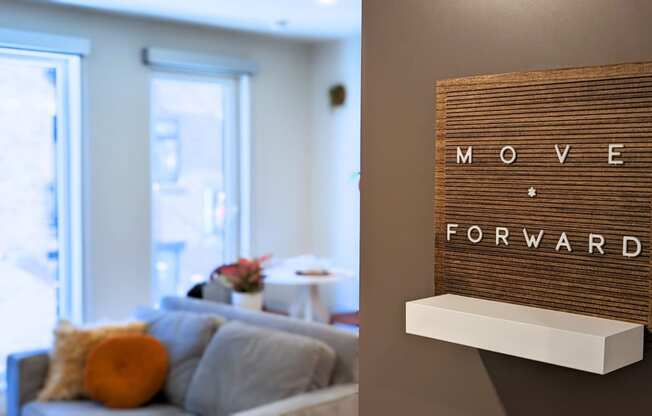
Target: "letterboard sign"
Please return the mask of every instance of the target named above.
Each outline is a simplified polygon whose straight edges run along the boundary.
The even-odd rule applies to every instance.
[[[652,202],[652,62],[594,67],[467,77],[437,82],[435,192],[435,294],[449,293],[645,324],[651,323],[650,296],[650,249]]]

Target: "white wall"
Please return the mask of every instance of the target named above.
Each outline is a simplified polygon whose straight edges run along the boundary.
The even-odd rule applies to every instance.
[[[334,259],[336,264],[358,271],[359,188],[357,174],[360,170],[360,123],[361,69],[360,37],[352,39],[315,44],[311,52],[311,97],[312,137],[310,143],[311,164],[310,190],[311,246],[316,254]],[[324,289],[322,294],[333,311],[358,311],[358,279]],[[347,96],[344,106],[331,108],[328,91],[335,84],[345,85]]]
[[[304,207],[311,196],[309,189],[309,146],[311,131],[310,94],[305,90],[311,81],[310,46],[302,43],[228,31],[121,16],[108,15],[77,9],[33,3],[0,0],[0,27],[83,37],[91,39],[93,51],[84,61],[86,121],[85,176],[86,224],[85,247],[85,314],[88,320],[126,317],[135,305],[150,302],[149,99],[149,70],[141,64],[140,54],[143,47],[154,46],[208,53],[223,53],[257,60],[261,72],[252,80],[252,162],[253,166],[252,201],[252,253],[285,256],[311,251],[311,213]]]
[[[84,61],[85,85],[86,157],[85,210],[85,314],[88,320],[125,317],[136,304],[148,303],[150,299],[149,82],[150,71],[140,63],[141,48],[152,46],[200,52],[229,54],[256,60],[261,69],[252,82],[252,255],[271,254],[282,257],[310,253],[333,258],[335,263],[357,271],[359,198],[356,174],[360,168],[360,38],[311,44],[237,32],[116,15],[110,15],[74,8],[0,0],[0,27],[84,37],[92,41],[92,52]],[[324,291],[323,298],[333,311],[358,310],[358,280],[336,285]],[[294,291],[270,288],[265,298],[271,307],[283,308],[291,301]],[[330,108],[328,88],[341,82],[347,89],[347,101],[343,107]]]
[[[305,251],[299,251],[289,254],[296,255],[311,253],[321,257],[331,258],[335,265],[358,272],[359,234],[359,191],[357,174],[360,170],[360,146],[361,46],[359,37],[342,40],[314,43],[309,52],[310,77],[307,91],[309,95],[310,135],[305,137],[307,168],[303,175],[308,180],[309,188],[308,196],[302,205],[307,213],[309,224],[307,231],[310,239]],[[332,312],[350,312],[359,310],[359,283],[357,278],[330,286],[321,286],[322,300]],[[286,309],[296,295],[296,289],[291,287],[267,286],[265,293],[265,304],[276,311]],[[337,84],[343,84],[348,91],[345,106],[331,108],[328,89]]]

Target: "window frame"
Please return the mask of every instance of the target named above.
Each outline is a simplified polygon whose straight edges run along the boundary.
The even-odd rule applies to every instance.
[[[226,195],[236,195],[235,199],[227,203],[227,225],[225,229],[225,241],[233,241],[233,244],[225,244],[222,255],[226,262],[235,261],[240,257],[249,255],[250,239],[250,181],[251,175],[250,166],[250,118],[249,75],[241,75],[182,71],[166,68],[152,68],[149,79],[149,95],[150,109],[149,113],[150,175],[150,185],[155,184],[151,167],[154,162],[154,147],[155,131],[153,83],[156,79],[219,84],[225,90],[224,115],[225,123],[223,159]],[[150,219],[151,224],[150,243],[150,274],[152,280],[156,277],[156,251],[153,230],[153,215]],[[153,190],[150,186],[150,215],[153,211]],[[160,301],[152,289],[152,296],[155,304]]]
[[[56,75],[56,143],[55,147],[56,161],[56,181],[58,226],[57,227],[58,251],[58,289],[57,293],[58,317],[80,324],[84,320],[83,271],[84,264],[83,251],[83,176],[82,155],[83,151],[82,112],[82,64],[80,55],[58,52],[45,52],[37,50],[17,49],[5,47],[0,42],[0,59],[14,60],[21,59],[35,63],[42,63],[44,67],[54,67]]]

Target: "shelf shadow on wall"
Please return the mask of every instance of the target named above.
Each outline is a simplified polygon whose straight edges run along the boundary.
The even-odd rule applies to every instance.
[[[552,365],[481,350],[480,356],[508,416],[593,415],[611,415],[649,414],[652,404],[652,343],[647,333],[643,361],[631,365],[602,376]]]

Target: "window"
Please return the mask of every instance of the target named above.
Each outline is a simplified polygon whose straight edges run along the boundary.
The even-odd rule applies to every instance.
[[[72,55],[34,52],[0,48],[0,149],[0,231],[0,327],[4,331],[0,343],[0,373],[4,373],[7,353],[49,346],[53,327],[59,316],[77,321],[81,319],[81,188],[80,57]]]
[[[216,266],[235,259],[241,254],[242,200],[240,124],[240,81],[232,78],[186,76],[159,73],[153,76],[151,83],[151,146],[152,210],[153,296],[156,303],[165,295],[185,294],[194,284],[205,280]]]

